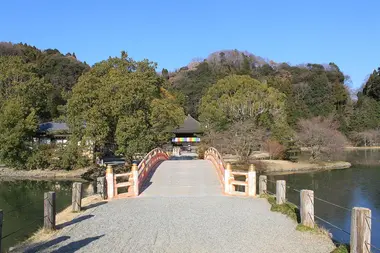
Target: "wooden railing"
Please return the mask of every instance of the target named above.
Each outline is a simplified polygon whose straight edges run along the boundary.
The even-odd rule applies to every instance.
[[[164,152],[165,151],[160,148],[156,148],[149,152],[139,164],[138,167],[138,180],[139,184],[138,186],[138,190],[140,190],[149,174],[153,173],[156,168],[158,163],[165,160],[168,160],[169,158],[168,154]],[[137,192],[136,197],[138,194]]]
[[[242,172],[232,171],[231,164],[224,162],[223,158],[219,152],[215,148],[211,147],[205,151],[204,159],[210,160],[213,164],[217,171],[218,176],[224,188],[224,193],[230,195],[256,196],[256,173],[255,169],[253,165],[251,165],[248,172]],[[244,192],[237,190],[237,188],[242,188],[240,187],[244,187]],[[235,177],[245,177],[243,181]]]
[[[227,166],[218,150],[212,147],[211,147],[207,149],[204,154],[204,159],[206,160],[210,160],[213,164],[217,171],[218,176],[223,186],[225,182],[224,177],[225,171]]]
[[[170,157],[162,149],[156,148],[149,152],[142,160],[139,164],[133,164],[131,172],[118,174],[114,174],[111,164],[107,166],[106,174],[107,188],[107,197],[108,199],[124,197],[138,196],[143,185],[149,174],[154,172],[157,166],[160,161],[166,160]],[[127,192],[120,194],[118,190],[121,188],[127,188]],[[118,182],[119,178],[125,178],[126,180]]]
[[[300,225],[313,229],[318,229],[319,225],[326,226],[329,230],[332,228],[342,232],[350,236],[350,253],[363,253],[380,252],[380,249],[371,243],[371,231],[374,232],[372,229],[372,222],[378,220],[372,217],[371,209],[363,207],[354,207],[350,208],[342,206],[339,204],[331,202],[329,200],[320,198],[315,195],[313,190],[301,189],[297,189],[287,184],[286,180],[269,180],[266,175],[259,175],[259,194],[263,197],[270,197],[274,198],[277,205],[284,205],[288,206],[290,204],[297,208],[299,212],[299,217]],[[325,205],[330,205],[341,210],[339,212],[346,212],[347,216],[351,214],[351,225],[349,230],[338,226],[315,214],[315,206],[321,201]],[[286,196],[288,190],[299,193],[299,206],[289,201]],[[271,191],[268,190],[268,183],[271,183]]]

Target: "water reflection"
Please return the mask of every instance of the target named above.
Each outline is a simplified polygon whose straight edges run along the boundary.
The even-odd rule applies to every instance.
[[[316,197],[323,199],[349,209],[356,206],[365,207],[372,209],[372,243],[377,246],[380,246],[380,190],[379,186],[380,172],[379,162],[380,158],[380,154],[379,150],[362,150],[358,151],[350,151],[345,154],[347,160],[353,164],[352,168],[343,170],[336,170],[303,174],[280,175],[276,176],[268,176],[268,179],[273,180],[283,179],[287,181],[287,185],[296,189],[309,189],[314,190]],[[345,243],[349,243],[349,235],[345,232],[350,232],[350,225],[351,215],[350,211],[325,203],[316,199],[315,202],[315,214],[320,217],[343,229],[342,231],[322,222],[317,222],[329,230],[333,235],[335,240]],[[299,193],[289,188],[287,194],[289,200],[299,206]],[[275,187],[272,183],[267,186],[271,192],[275,191]]]
[[[4,211],[3,237],[21,228],[25,227],[26,228],[6,238],[2,242],[2,249],[4,252],[14,245],[18,242],[24,240],[43,225],[43,198],[44,192],[51,191],[56,191],[56,204],[57,212],[59,212],[71,204],[71,197],[72,181],[41,181],[20,180],[16,181],[4,181],[0,182],[0,209]],[[85,194],[89,186],[86,182],[83,187],[86,189]],[[36,222],[30,225],[29,224],[35,221]]]

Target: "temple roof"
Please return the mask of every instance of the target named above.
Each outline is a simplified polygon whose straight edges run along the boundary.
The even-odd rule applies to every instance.
[[[174,130],[173,129],[173,133],[198,133],[202,132],[201,127],[201,123],[196,120],[189,114],[188,114],[184,121],[184,123],[178,128]]]
[[[39,125],[38,132],[48,132],[65,131],[69,131],[69,128],[66,123],[54,122],[47,122]]]

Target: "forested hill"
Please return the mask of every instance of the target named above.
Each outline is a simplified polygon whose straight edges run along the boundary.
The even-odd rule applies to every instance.
[[[183,122],[187,112],[208,126],[202,138],[206,145],[215,145],[207,140],[223,140],[219,147],[231,147],[226,152],[238,154],[243,160],[248,158],[252,151],[267,146],[266,150],[282,150],[276,158],[285,158],[295,146],[314,148],[313,158],[317,158],[321,152],[330,153],[348,144],[359,145],[374,145],[380,143],[380,71],[373,71],[363,89],[353,97],[346,85],[347,78],[334,63],[323,65],[313,63],[293,66],[286,63],[276,63],[249,53],[235,50],[215,52],[205,59],[194,62],[171,73],[166,68],[157,74],[157,64],[148,60],[136,61],[122,51],[120,57],[110,57],[91,66],[77,59],[75,53],[62,53],[56,49],[41,50],[29,45],[0,42],[0,162],[11,167],[33,169],[39,168],[70,169],[84,166],[92,162],[82,156],[89,139],[98,158],[109,152],[122,155],[131,161],[136,153],[145,153],[155,147],[168,144],[172,135],[171,131]],[[34,140],[37,134],[38,124],[52,120],[68,122],[70,130],[70,143],[57,149],[52,146],[40,145]]]
[[[195,61],[170,74],[165,68],[161,73],[169,79],[172,89],[178,91],[183,94],[183,100],[186,111],[196,117],[200,114],[198,108],[201,99],[207,89],[221,79],[232,74],[247,75],[279,90],[287,96],[286,102],[287,122],[294,127],[300,119],[318,116],[326,117],[330,116],[339,121],[341,131],[347,134],[378,128],[380,121],[380,82],[379,73],[375,71],[364,88],[364,92],[360,91],[358,95],[358,101],[353,99],[345,83],[349,77],[344,75],[336,64],[332,63],[322,65],[310,63],[292,66],[286,63],[277,63],[254,55],[248,52],[234,50],[214,52],[204,60]]]
[[[91,68],[87,64],[76,59],[75,53],[68,53],[64,55],[57,49],[40,50],[33,46],[21,43],[15,44],[4,42],[0,42],[0,69],[2,73],[0,75],[0,83],[2,78],[12,78],[12,73],[18,72],[19,76],[23,76],[23,81],[35,82],[41,85],[40,90],[32,91],[36,94],[42,95],[37,100],[45,100],[45,108],[40,108],[41,112],[39,115],[41,121],[51,120],[58,117],[62,114],[61,107],[66,104],[67,94],[77,82],[79,77]],[[0,89],[4,91],[5,87],[1,84]],[[6,83],[3,79],[4,85]]]

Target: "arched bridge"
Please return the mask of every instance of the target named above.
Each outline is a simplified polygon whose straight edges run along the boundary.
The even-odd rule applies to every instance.
[[[171,160],[167,154],[160,149],[152,150],[139,165],[135,165],[130,173],[114,174],[110,168],[107,170],[108,194],[110,201],[84,212],[73,225],[63,228],[48,246],[38,249],[39,252],[194,252],[256,252],[261,253],[278,252],[305,253],[329,252],[335,247],[325,238],[295,230],[297,224],[282,214],[272,212],[266,199],[256,198],[256,174],[253,168],[245,172],[233,172],[229,165],[225,164],[219,152],[212,147],[206,151],[204,160]],[[128,188],[127,192],[121,193],[123,188]]]
[[[168,155],[162,150],[158,148],[148,153],[140,163],[132,168],[132,173],[114,174],[111,168],[107,169],[107,193],[109,199],[124,197],[139,196],[213,196],[225,194],[228,195],[242,195],[255,197],[256,193],[256,173],[252,166],[248,172],[232,172],[230,166],[224,162],[222,157],[215,148],[210,148],[206,151],[204,160],[170,160]],[[119,194],[120,188],[128,188],[127,193]],[[236,191],[236,186],[244,189],[244,191]],[[118,180],[121,178],[127,178],[125,182]],[[244,180],[236,180],[235,177],[239,177]]]

